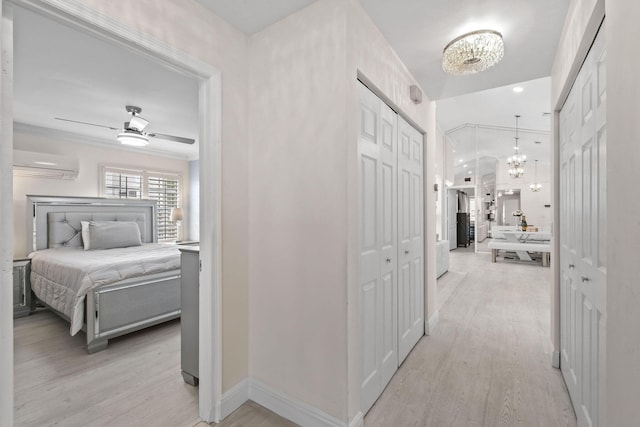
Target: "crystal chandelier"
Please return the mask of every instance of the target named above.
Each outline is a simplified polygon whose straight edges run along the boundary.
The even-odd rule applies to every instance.
[[[514,155],[506,159],[509,166],[509,175],[513,178],[521,178],[524,174],[524,165],[526,162],[526,155],[520,154],[518,144],[519,139],[518,134],[518,123],[519,115],[515,115],[516,121],[516,133],[515,140]]]
[[[542,186],[537,180],[537,166],[538,160],[535,160],[535,179],[534,183],[530,185],[530,187],[531,191],[535,192],[539,192],[542,188]]]
[[[461,35],[450,42],[443,50],[442,67],[445,72],[455,75],[465,75],[477,73],[486,70],[499,62],[503,58],[504,52],[504,44],[502,36],[499,32],[491,30],[479,30]]]

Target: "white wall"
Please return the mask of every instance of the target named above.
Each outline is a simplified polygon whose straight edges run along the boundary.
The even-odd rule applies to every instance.
[[[520,189],[521,210],[526,214],[527,223],[530,225],[547,229],[551,229],[553,221],[553,213],[551,208],[544,207],[551,204],[551,189],[550,166],[539,162],[538,167],[538,183],[542,184],[542,189],[538,192],[531,192],[530,185],[535,182],[534,162],[528,162],[525,166],[525,174],[523,177],[514,179],[507,174],[509,169],[506,159],[500,159],[497,164],[496,183],[497,190],[514,189]]]
[[[607,293],[606,426],[626,426],[637,425],[640,415],[638,400],[640,393],[640,294],[638,290],[638,279],[640,275],[640,263],[638,259],[640,244],[640,200],[637,181],[637,167],[640,163],[640,122],[637,117],[640,110],[640,84],[638,78],[640,74],[640,59],[632,53],[637,51],[637,43],[640,38],[640,3],[616,0],[606,0],[607,88],[607,252]]]
[[[430,133],[426,151],[429,158],[429,173],[433,174],[435,140],[435,117],[429,118],[429,100],[417,106],[409,100],[409,84],[416,84],[357,1],[321,0],[250,37],[250,74],[249,85],[251,134],[251,221],[250,376],[284,395],[312,406],[342,423],[353,419],[359,410],[360,373],[357,251],[358,247],[357,212],[357,175],[358,71],[362,74],[417,124]],[[432,222],[434,202],[430,198],[425,201],[427,214]],[[426,238],[435,241],[435,224],[430,221]],[[433,283],[435,289],[435,248],[433,254]]]
[[[434,171],[435,173],[434,182],[438,187],[438,191],[436,195],[435,210],[435,224],[437,240],[442,240],[446,236],[444,215],[446,215],[445,206],[445,184],[444,186],[446,168],[447,166],[445,160],[445,140],[444,133],[440,127],[436,125],[435,146],[435,163]]]
[[[153,165],[153,170],[157,171],[177,173],[181,175],[182,197],[185,213],[189,213],[189,184],[188,161],[124,150],[114,144],[114,148],[71,142],[44,135],[14,131],[14,149],[52,154],[68,155],[80,159],[80,172],[78,178],[73,180],[54,179],[14,176],[13,185],[14,231],[14,257],[23,257],[27,255],[27,213],[26,195],[78,196],[91,197],[101,197],[100,190],[100,165],[116,166],[147,169],[149,165]]]
[[[252,140],[251,150],[250,259],[250,373],[252,377],[283,394],[308,404],[338,419],[346,419],[347,330],[346,307],[347,208],[346,201],[346,119],[345,94],[347,90],[346,65],[346,11],[344,1],[321,0],[250,37],[249,91]]]

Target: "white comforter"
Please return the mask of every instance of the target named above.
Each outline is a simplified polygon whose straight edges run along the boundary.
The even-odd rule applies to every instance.
[[[31,253],[31,288],[40,299],[52,307],[68,316],[71,320],[71,335],[75,335],[82,327],[84,320],[84,303],[87,293],[98,286],[111,284],[126,279],[180,268],[180,253],[176,245],[157,243],[131,247],[102,250],[90,250],[86,251],[81,248],[62,248],[41,250]]]

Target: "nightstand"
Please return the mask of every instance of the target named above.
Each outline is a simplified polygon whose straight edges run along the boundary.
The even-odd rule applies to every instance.
[[[31,304],[30,269],[30,259],[17,259],[13,261],[13,290],[14,312],[14,318],[28,316],[32,309]]]

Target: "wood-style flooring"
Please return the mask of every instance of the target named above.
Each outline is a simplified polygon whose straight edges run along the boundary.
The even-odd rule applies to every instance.
[[[560,371],[551,367],[550,318],[550,269],[537,264],[491,263],[489,254],[455,250],[450,253],[450,271],[469,272],[440,310],[439,322],[431,336],[423,338],[415,347],[365,418],[365,426],[503,426],[576,426],[576,419]]]
[[[395,427],[414,426],[576,426],[576,419],[559,371],[550,367],[549,312],[550,269],[536,265],[490,262],[490,255],[456,250],[451,253],[450,272],[439,280],[440,320],[432,335],[421,340],[399,369],[382,395],[365,418],[365,426]],[[180,323],[175,321],[113,340],[105,351],[88,356],[84,349],[84,334],[70,337],[68,324],[46,310],[15,321],[15,426],[22,426],[191,426],[206,427],[197,417],[197,390],[183,382],[180,373]],[[287,427],[293,424],[253,402],[248,402],[219,425],[223,427]]]

